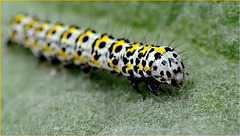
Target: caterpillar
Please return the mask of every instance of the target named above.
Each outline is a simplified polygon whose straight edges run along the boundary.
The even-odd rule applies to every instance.
[[[57,60],[63,65],[74,64],[78,66],[86,72],[89,72],[93,68],[108,70],[112,73],[120,74],[126,76],[130,82],[131,86],[140,94],[139,83],[144,82],[149,90],[155,95],[157,96],[159,91],[164,91],[160,86],[162,84],[166,84],[178,87],[182,85],[186,73],[183,62],[178,53],[172,48],[168,46],[164,47],[144,44],[140,42],[131,42],[125,38],[117,39],[112,36],[105,33],[101,34],[91,29],[83,29],[77,26],[65,25],[61,23],[51,23],[47,21],[41,21],[37,18],[19,12],[9,23],[9,30],[8,28],[9,41],[24,45],[27,48],[31,50],[34,56],[47,58],[45,59],[50,62]]]

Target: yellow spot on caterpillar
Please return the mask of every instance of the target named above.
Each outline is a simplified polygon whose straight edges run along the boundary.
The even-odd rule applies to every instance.
[[[35,48],[39,48],[41,47],[37,44],[37,40],[34,40],[33,45]]]
[[[66,41],[68,39],[68,35],[74,32],[76,29],[75,27],[72,27],[70,28],[66,31],[64,33],[61,39],[64,41]]]
[[[113,45],[113,50],[115,53],[116,48],[119,46],[124,44],[126,42],[123,40],[121,40],[119,41]]]
[[[133,47],[131,48],[130,48],[126,51],[129,52],[130,50],[131,54],[135,49],[141,45],[140,43],[138,43],[130,45]]]
[[[108,35],[104,35],[102,38],[97,40],[95,45],[98,50],[99,48],[99,46],[101,42],[106,42],[110,39]]]
[[[60,48],[58,54],[64,58],[68,58],[68,56],[63,50],[63,48]]]
[[[150,71],[151,69],[151,67],[147,66],[145,66],[144,69],[146,71]]]
[[[19,13],[21,14],[16,15],[11,22],[12,24],[15,23],[19,23],[24,17],[25,19],[25,14]]]
[[[166,52],[165,48],[161,47],[153,47],[155,51],[161,53],[162,54]]]
[[[49,45],[46,43],[45,42],[43,49],[47,52],[52,52],[52,49],[50,49]]]
[[[144,55],[147,51],[149,49],[153,46],[152,45],[148,45],[146,46],[140,51],[138,52],[141,53]]]
[[[10,37],[12,39],[14,39],[16,34],[16,31],[13,31]]]
[[[101,64],[96,60],[94,59],[94,55],[92,55],[90,59],[90,62],[98,66]]]
[[[25,36],[24,41],[26,46],[31,46],[32,44],[32,43],[27,36]]]
[[[92,30],[88,29],[85,33],[81,34],[77,42],[81,44],[83,43],[83,38],[90,35],[91,33],[92,35]]]
[[[48,37],[53,35],[54,32],[61,27],[61,24],[56,24],[55,26],[50,29],[47,33],[47,35]]]
[[[25,30],[29,30],[32,26],[32,24],[26,24],[24,27]]]
[[[41,26],[40,26],[35,29],[35,33],[37,33],[41,31],[43,27]]]
[[[137,66],[139,68],[138,71],[138,73],[141,69],[142,71],[142,67],[140,62]]]
[[[35,29],[35,33],[37,33],[41,31],[42,29],[48,25],[48,22],[43,22],[40,26]]]
[[[117,70],[118,70],[118,66],[113,64],[113,60],[110,60],[109,64],[112,69]]]
[[[32,28],[32,26],[39,20],[37,18],[33,18],[29,23],[25,24],[24,29],[26,30],[30,30],[28,29]]]
[[[126,64],[126,72],[128,73],[129,70],[132,70],[132,67],[130,63]]]
[[[80,62],[84,62],[84,58],[81,56],[79,56],[77,50],[74,54],[74,58]]]

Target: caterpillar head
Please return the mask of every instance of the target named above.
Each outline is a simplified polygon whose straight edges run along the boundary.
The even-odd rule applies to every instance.
[[[166,52],[154,60],[151,71],[152,75],[155,79],[161,83],[166,83],[170,85],[177,86],[182,85],[182,83],[184,79],[185,72],[183,63],[178,54],[172,48],[166,47]]]

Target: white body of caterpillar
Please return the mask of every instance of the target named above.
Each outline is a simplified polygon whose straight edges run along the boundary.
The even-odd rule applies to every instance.
[[[162,47],[151,45],[145,45],[141,43],[132,43],[125,39],[116,39],[107,34],[101,34],[89,29],[85,30],[75,26],[70,26],[59,23],[54,24],[44,21],[40,21],[36,18],[20,13],[13,18],[10,22],[9,29],[9,34],[10,40],[23,45],[27,48],[31,49],[34,55],[39,57],[44,56],[47,60],[51,61],[55,59],[59,60],[63,65],[71,64],[75,64],[85,68],[94,67],[96,68],[109,70],[113,73],[118,73],[128,77],[131,82],[131,84],[136,91],[140,93],[138,86],[139,82],[144,82],[152,93],[157,94],[156,90],[161,90],[160,84],[165,83],[170,85],[177,86],[183,82],[185,73],[184,65],[178,54],[174,50],[173,48],[167,47]]]

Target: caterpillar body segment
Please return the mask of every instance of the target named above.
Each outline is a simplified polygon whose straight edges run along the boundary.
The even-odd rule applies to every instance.
[[[167,84],[175,86],[181,85],[184,79],[185,71],[183,63],[179,55],[171,47],[159,47],[152,45],[147,45],[136,42],[131,42],[126,39],[116,39],[110,35],[98,33],[90,29],[85,30],[76,26],[70,26],[59,23],[52,24],[46,21],[40,21],[35,17],[28,16],[24,14],[20,13],[13,18],[10,22],[8,32],[10,40],[23,45],[31,50],[36,57],[44,56],[49,61],[56,59],[60,61],[64,65],[73,64],[86,68],[92,67],[111,71],[113,73],[121,74],[128,77],[132,86],[137,92],[141,92],[138,86],[139,82],[144,82],[149,89],[153,94],[157,95],[157,90],[162,90],[159,84]]]

